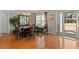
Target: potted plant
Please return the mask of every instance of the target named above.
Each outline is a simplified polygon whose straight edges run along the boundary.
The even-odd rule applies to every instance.
[[[10,18],[10,23],[12,32],[16,31],[15,30],[16,24],[18,21],[18,17],[16,16]]]

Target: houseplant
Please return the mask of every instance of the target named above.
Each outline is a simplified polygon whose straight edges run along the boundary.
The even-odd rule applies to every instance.
[[[16,16],[14,16],[10,18],[10,23],[11,31],[14,32],[16,27],[16,25],[18,21],[18,17]]]

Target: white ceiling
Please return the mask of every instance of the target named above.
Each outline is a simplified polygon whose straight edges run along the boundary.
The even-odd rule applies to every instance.
[[[8,13],[19,13],[20,12],[21,13],[27,11],[38,14],[44,14],[44,12],[53,13],[57,12],[57,10],[0,10],[1,11]],[[69,11],[73,11],[71,10],[59,10],[64,12]]]
[[[52,12],[56,12],[56,10],[0,10],[0,11],[9,12],[16,12],[14,11],[21,12],[28,11],[34,13],[39,13],[50,12],[48,13]]]

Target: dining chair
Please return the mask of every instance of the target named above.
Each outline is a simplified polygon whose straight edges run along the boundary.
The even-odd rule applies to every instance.
[[[29,34],[29,36],[32,37],[34,37],[35,31],[34,32],[35,28],[33,25],[30,27]]]

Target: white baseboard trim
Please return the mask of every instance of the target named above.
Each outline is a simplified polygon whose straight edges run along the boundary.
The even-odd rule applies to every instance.
[[[54,35],[58,35],[58,33],[54,33],[46,32],[49,34]]]

